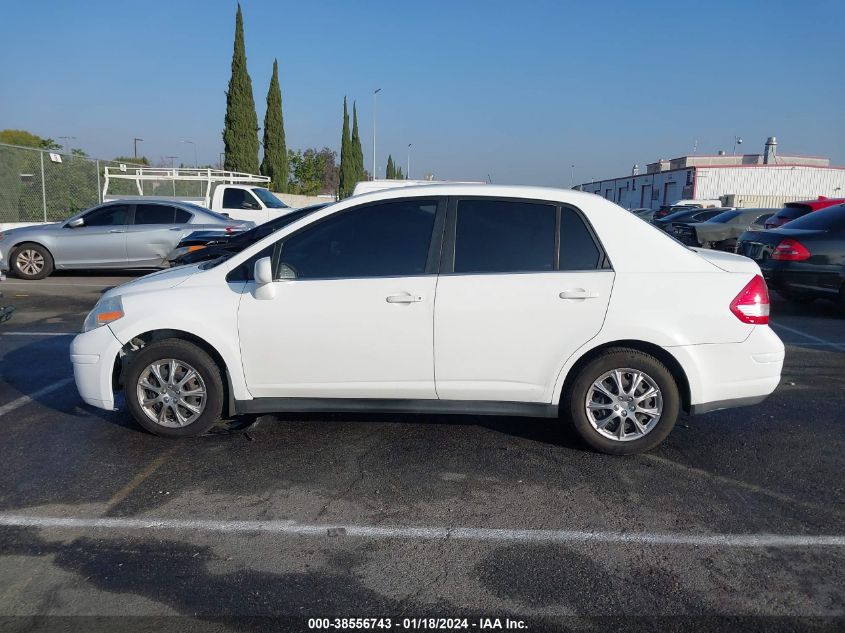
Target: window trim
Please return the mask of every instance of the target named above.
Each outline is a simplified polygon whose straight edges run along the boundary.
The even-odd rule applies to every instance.
[[[474,196],[450,196],[447,204],[446,223],[440,265],[440,275],[458,276],[483,275],[512,275],[591,272],[614,271],[610,259],[588,218],[577,206],[552,200],[495,196],[472,195]],[[465,200],[480,200],[536,204],[555,207],[554,270],[546,271],[474,272],[454,272],[456,240],[457,210],[459,202]],[[560,270],[560,243],[561,211],[564,207],[574,212],[582,221],[599,254],[597,266],[591,269]]]
[[[299,282],[336,280],[404,278],[438,275],[441,256],[444,229],[446,224],[446,204],[447,198],[443,196],[408,196],[363,203],[333,213],[311,222],[297,230],[284,235],[274,242],[271,259],[274,281]],[[436,204],[435,216],[425,268],[425,272],[411,275],[391,275],[335,277],[315,277],[291,279],[283,279],[279,277],[279,270],[281,253],[283,242],[301,233],[344,214],[365,208],[407,201],[431,202]]]

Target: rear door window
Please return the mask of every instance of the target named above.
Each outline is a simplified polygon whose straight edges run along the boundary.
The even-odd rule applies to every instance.
[[[134,225],[174,224],[175,208],[169,205],[147,204],[137,204],[135,210]]]
[[[561,207],[560,232],[559,270],[577,271],[584,270],[592,270],[602,267],[602,254],[584,221],[575,210],[567,207]]]
[[[458,201],[455,240],[454,273],[487,273],[542,272],[554,270],[555,244],[556,206],[538,203],[490,199],[467,199]]]
[[[175,221],[176,224],[185,224],[190,222],[192,217],[193,217],[191,213],[183,209],[176,208]]]

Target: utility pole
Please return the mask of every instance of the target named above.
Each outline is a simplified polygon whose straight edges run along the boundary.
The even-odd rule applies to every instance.
[[[134,158],[136,159],[138,158],[137,145],[138,142],[143,142],[144,140],[145,139],[135,137],[133,140],[134,142]]]
[[[412,145],[413,144],[409,143],[408,146],[407,164],[406,169],[406,179],[410,180],[410,152]]]
[[[377,174],[376,151],[376,123],[377,101],[377,94],[382,90],[379,88],[374,91],[373,96],[373,172],[372,179],[375,180]]]

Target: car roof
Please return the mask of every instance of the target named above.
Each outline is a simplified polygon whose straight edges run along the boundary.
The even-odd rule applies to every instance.
[[[785,203],[784,208],[795,207],[806,207],[813,211],[836,205],[845,203],[845,198],[832,198],[820,197],[814,200],[796,201]]]

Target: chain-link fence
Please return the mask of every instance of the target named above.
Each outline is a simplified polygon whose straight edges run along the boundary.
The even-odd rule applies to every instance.
[[[96,204],[101,201],[104,166],[120,167],[120,163],[77,156],[71,156],[39,149],[0,144],[0,223],[57,221],[66,218],[76,212]],[[115,180],[110,183],[109,194],[132,195],[138,193],[132,180]]]

